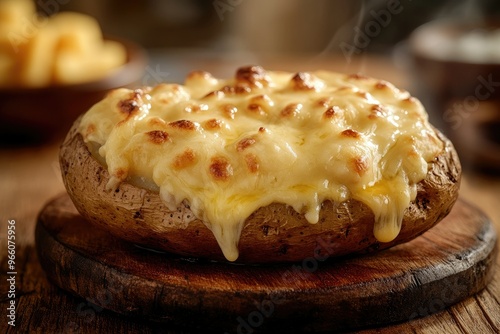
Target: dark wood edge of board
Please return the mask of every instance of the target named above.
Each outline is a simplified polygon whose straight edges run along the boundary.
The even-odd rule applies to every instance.
[[[159,279],[157,270],[154,275],[138,272],[127,272],[126,267],[100,261],[65,243],[54,236],[54,231],[47,230],[41,214],[37,224],[35,236],[39,258],[49,280],[64,290],[81,297],[103,308],[128,316],[200,330],[224,330],[232,333],[242,328],[269,332],[293,330],[308,331],[349,330],[378,326],[407,321],[438,312],[480,291],[492,277],[497,250],[496,233],[489,219],[477,209],[460,199],[455,209],[463,210],[480,222],[475,248],[457,252],[443,265],[449,266],[443,275],[437,267],[404,272],[394,279],[401,281],[397,284],[384,278],[367,281],[365,286],[358,282],[351,286],[302,286],[296,282],[285,282],[281,279],[282,286],[267,286],[258,280],[263,269],[266,277],[277,275],[282,279],[284,271],[293,272],[294,265],[288,264],[271,269],[257,266],[237,266],[221,263],[200,263],[187,261],[149,252],[117,240],[113,240],[135,254],[130,261],[144,260],[156,265],[161,261],[170,261],[169,266],[177,271],[173,274],[165,272],[166,279]],[[220,278],[220,271],[226,271],[230,275],[255,276],[241,288],[211,282],[210,277],[214,271],[218,273],[215,278]],[[339,271],[339,261],[347,261],[349,265],[358,265],[377,254],[351,259],[323,262],[319,271],[310,274],[329,277],[328,269]],[[206,287],[190,283],[188,275],[204,275],[205,270],[207,277]],[[302,279],[297,271],[300,281],[311,276],[304,270]],[[186,277],[181,277],[182,270],[186,270]],[[124,252],[123,259],[129,255]]]

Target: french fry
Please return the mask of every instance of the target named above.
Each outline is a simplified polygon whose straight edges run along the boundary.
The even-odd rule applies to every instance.
[[[103,41],[103,37],[97,20],[89,16],[77,13],[69,12],[64,12],[54,15],[49,22],[50,27],[59,32],[58,51],[74,53],[75,55],[86,56],[90,56],[102,47]]]
[[[126,51],[123,45],[112,41],[104,41],[100,27],[96,19],[83,14],[68,12],[58,13],[47,19],[42,20],[37,16],[34,3],[30,0],[0,0],[0,85],[39,87],[55,84],[73,84],[97,80],[107,75],[126,61]]]
[[[35,14],[35,6],[32,0],[0,0],[0,28],[1,36],[4,36],[3,32],[10,30],[20,30],[21,26],[23,23],[24,19],[33,19]]]
[[[19,47],[26,43],[36,32],[38,21],[35,12],[35,6],[31,0],[0,0],[0,53],[5,54],[11,54],[11,51],[17,52],[19,51]]]
[[[55,75],[54,79],[57,84],[73,84],[81,82],[88,82],[100,79],[105,75],[109,74],[111,70],[118,67],[123,64],[126,55],[122,45],[118,43],[114,43],[109,45],[106,43],[104,48],[99,52],[90,57],[77,57],[73,54],[67,53],[62,53],[58,54],[57,61],[55,65]]]
[[[23,52],[24,62],[21,72],[21,82],[25,85],[31,87],[41,87],[51,85],[53,74],[54,64],[56,57],[57,39],[58,33],[48,25],[39,30],[35,37],[29,40],[26,46],[26,50]]]
[[[5,87],[11,85],[13,80],[13,69],[15,65],[14,63],[15,63],[14,59],[8,55],[4,53],[0,53],[0,87]]]

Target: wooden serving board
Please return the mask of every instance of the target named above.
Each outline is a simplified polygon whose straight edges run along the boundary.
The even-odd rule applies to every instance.
[[[216,330],[228,333],[249,333],[265,330],[273,332],[350,330],[407,321],[437,312],[483,289],[491,277],[497,249],[496,234],[490,221],[477,209],[460,199],[448,217],[432,229],[411,242],[372,255],[334,259],[322,259],[306,258],[302,263],[259,266],[249,266],[179,258],[175,256],[143,249],[118,239],[101,230],[90,225],[81,217],[65,193],[51,202],[41,211],[36,230],[36,238],[38,255],[48,278],[58,286],[93,303],[96,312],[102,308],[148,320],[167,322],[166,326],[173,326],[198,330]]]

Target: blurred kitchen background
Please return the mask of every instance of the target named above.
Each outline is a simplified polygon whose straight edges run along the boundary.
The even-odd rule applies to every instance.
[[[59,1],[61,10],[73,10],[89,14],[97,18],[106,33],[132,39],[148,48],[208,48],[215,51],[269,53],[302,53],[339,52],[338,43],[352,37],[354,26],[363,27],[365,22],[372,20],[371,10],[377,12],[392,6],[399,13],[393,14],[388,25],[372,38],[365,51],[388,53],[394,45],[403,40],[419,25],[438,18],[455,19],[459,21],[475,21],[492,17],[500,13],[500,2],[496,0],[315,0],[146,0],[66,0]],[[38,5],[52,1],[40,0]]]

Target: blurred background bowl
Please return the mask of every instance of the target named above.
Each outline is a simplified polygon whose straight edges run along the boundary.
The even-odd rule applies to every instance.
[[[47,142],[51,140],[59,140],[69,129],[73,121],[80,115],[101,99],[109,91],[117,87],[140,85],[147,62],[146,50],[131,41],[112,38],[125,46],[127,53],[127,63],[112,71],[108,76],[96,81],[71,85],[59,85],[37,88],[0,88],[0,143],[4,146],[13,146]]]
[[[474,94],[480,76],[487,77],[491,75],[500,81],[500,21],[487,21],[475,24],[469,23],[462,23],[454,21],[439,20],[425,24],[414,31],[410,37],[410,47],[423,82],[438,98],[446,100],[455,97],[464,97]],[[499,44],[492,46],[497,49],[495,54],[481,47],[483,42],[478,40],[481,35],[495,34],[495,40]],[[500,88],[494,90],[489,98],[500,98]]]
[[[409,40],[409,47],[414,61],[420,94],[429,98],[432,102],[434,112],[434,123],[438,123],[445,131],[457,148],[463,163],[467,167],[496,172],[500,171],[500,99],[500,20],[485,20],[480,23],[468,23],[439,20],[421,26],[412,33]]]

